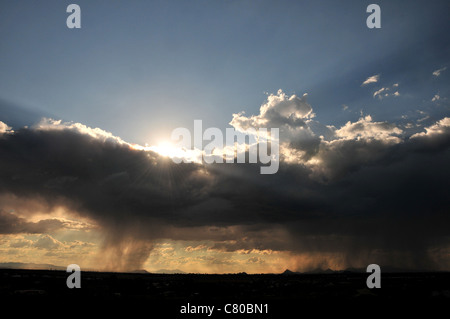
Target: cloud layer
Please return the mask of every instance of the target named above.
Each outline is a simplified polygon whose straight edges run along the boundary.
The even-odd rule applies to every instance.
[[[62,206],[75,215],[95,221],[104,234],[102,261],[107,268],[123,270],[140,268],[154,250],[154,240],[210,241],[215,243],[214,249],[229,251],[278,251],[292,254],[297,268],[325,265],[343,267],[362,266],[371,262],[415,269],[448,269],[449,233],[448,195],[450,171],[450,118],[446,117],[418,133],[409,135],[407,129],[394,123],[375,121],[368,115],[338,128],[315,121],[313,110],[304,97],[290,96],[281,91],[269,96],[257,115],[234,114],[230,124],[240,131],[250,127],[280,127],[281,155],[280,171],[273,175],[260,175],[257,164],[215,164],[175,163],[157,153],[140,149],[107,132],[78,124],[46,120],[32,128],[17,129],[0,134],[0,196],[13,196],[24,202],[35,201],[49,210]],[[0,230],[2,234],[43,233],[68,226],[59,220],[50,218],[35,222],[28,220],[34,213],[17,210],[17,214],[0,210]],[[52,237],[43,237],[33,244],[43,248],[62,244]],[[188,248],[192,253],[205,248],[199,244]],[[252,256],[248,263],[262,263]]]

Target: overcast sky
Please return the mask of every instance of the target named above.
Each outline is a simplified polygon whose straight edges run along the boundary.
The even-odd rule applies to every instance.
[[[72,1],[1,1],[0,10],[0,248],[2,261],[77,263],[95,268],[99,259],[107,263],[102,267],[115,270],[174,268],[192,272],[271,271],[358,267],[371,263],[414,269],[450,269],[449,213],[450,95],[449,1],[377,1],[381,8],[381,30],[366,27],[368,1],[77,1],[81,11],[81,29],[66,28],[66,8]],[[271,127],[280,128],[280,171],[272,176],[259,175],[259,165],[224,165],[175,164],[159,154],[143,150],[135,145],[155,145],[170,138],[171,131],[178,126],[191,128],[195,119],[203,120],[203,126],[236,129]]]

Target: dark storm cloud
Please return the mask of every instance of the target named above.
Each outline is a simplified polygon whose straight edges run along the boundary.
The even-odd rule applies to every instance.
[[[12,213],[8,213],[0,209],[0,234],[6,234],[29,233],[43,233],[52,232],[64,228],[64,223],[59,220],[55,219],[50,219],[42,220],[38,222],[30,222],[23,218],[17,216]]]
[[[212,240],[217,242],[215,249],[230,251],[242,249],[268,249],[301,252],[340,252],[348,256],[348,265],[354,264],[352,259],[366,251],[383,251],[386,258],[379,262],[392,262],[394,255],[400,252],[409,256],[407,267],[440,269],[427,255],[428,249],[448,245],[449,206],[450,148],[450,126],[445,118],[421,134],[398,140],[392,126],[363,121],[361,132],[372,131],[370,136],[352,136],[340,129],[341,138],[328,142],[323,139],[312,153],[319,162],[282,162],[278,174],[259,175],[259,165],[243,164],[220,164],[203,166],[196,164],[177,164],[152,152],[137,150],[115,139],[95,137],[85,130],[71,128],[45,129],[22,129],[0,135],[0,193],[44,202],[48,207],[63,205],[80,214],[95,220],[107,233],[105,247],[116,260],[122,260],[121,270],[144,262],[153,247],[147,240],[162,238],[189,240]],[[0,233],[43,232],[62,226],[51,220],[31,223],[3,211],[0,215]]]
[[[90,136],[69,130],[51,130],[47,131],[22,129],[14,134],[5,135],[0,139],[1,159],[1,175],[0,190],[5,193],[10,192],[17,196],[34,197],[41,197],[51,206],[63,203],[98,220],[125,222],[134,216],[169,219],[172,212],[182,207],[186,207],[198,202],[202,195],[202,189],[204,182],[192,175],[196,169],[194,165],[175,166],[170,160],[159,158],[156,154],[133,150],[129,146],[107,141],[101,141]]]

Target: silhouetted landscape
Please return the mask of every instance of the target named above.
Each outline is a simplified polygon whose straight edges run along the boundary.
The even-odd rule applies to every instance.
[[[352,312],[360,306],[367,306],[374,311],[396,311],[405,312],[404,306],[408,305],[407,312],[413,312],[418,308],[433,306],[432,310],[447,305],[450,300],[450,273],[382,273],[381,289],[368,289],[366,285],[367,273],[347,271],[300,274],[288,270],[281,274],[226,274],[222,275],[198,274],[113,273],[103,272],[81,272],[81,289],[70,289],[66,287],[67,272],[54,270],[0,269],[0,297],[4,300],[18,301],[25,305],[35,301],[39,304],[51,303],[55,305],[68,301],[75,302],[79,305],[92,304],[98,306],[105,303],[114,308],[123,305],[130,305],[166,311],[168,319],[178,316],[182,305],[214,305],[218,308],[226,304],[239,303],[268,304],[269,314],[252,314],[258,318],[277,318],[280,314],[313,307],[318,313],[341,312]],[[232,316],[236,318],[236,314],[228,314],[215,312],[211,317]],[[339,305],[336,309],[320,305]],[[252,317],[246,313],[243,317]],[[397,308],[390,308],[393,304]]]

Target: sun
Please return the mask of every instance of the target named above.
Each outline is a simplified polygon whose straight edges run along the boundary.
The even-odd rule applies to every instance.
[[[173,158],[176,157],[180,157],[182,154],[182,150],[176,147],[173,143],[166,141],[161,141],[163,142],[159,142],[156,146],[151,146],[151,150],[157,153],[162,156]]]
[[[181,161],[189,163],[202,163],[202,159],[203,151],[197,149],[193,150],[178,146],[171,142],[164,140],[155,145],[150,146],[146,143],[145,146],[136,145],[138,144],[131,145],[131,148],[139,150],[155,152],[161,156],[170,158],[172,159],[177,158],[177,164]]]

